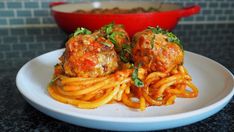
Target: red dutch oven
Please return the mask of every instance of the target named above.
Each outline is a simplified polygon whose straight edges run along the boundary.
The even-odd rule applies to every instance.
[[[68,33],[74,32],[77,27],[84,27],[93,31],[98,29],[104,25],[113,22],[117,24],[123,24],[126,30],[131,37],[135,33],[139,31],[143,30],[149,26],[159,26],[170,31],[176,26],[178,22],[182,17],[187,17],[200,12],[200,6],[196,5],[184,8],[177,4],[170,4],[154,2],[138,2],[116,1],[112,1],[110,2],[83,2],[75,3],[55,2],[51,2],[50,5],[52,14],[59,27]],[[133,13],[123,14],[94,14],[88,13],[90,14],[77,13],[74,11],[81,10],[91,10],[97,8],[103,8],[103,9],[107,8],[111,9],[115,7],[122,9],[130,9],[140,7],[147,9],[153,7],[160,10],[160,12]]]

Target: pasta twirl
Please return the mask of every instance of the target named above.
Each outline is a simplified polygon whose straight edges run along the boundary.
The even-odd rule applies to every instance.
[[[142,74],[143,78],[146,78],[142,81],[146,84],[144,87],[140,88],[135,87],[132,81],[130,76],[133,71],[128,69],[128,71],[124,70],[108,75],[104,77],[96,78],[87,78],[73,77],[71,78],[62,76],[57,78],[55,81],[50,84],[48,90],[50,95],[55,99],[61,102],[71,104],[76,106],[80,108],[84,108],[88,109],[95,108],[113,101],[117,102],[121,102],[127,106],[133,108],[137,108],[144,111],[146,107],[150,106],[154,106],[169,105],[173,104],[178,97],[183,98],[192,98],[198,96],[198,89],[192,82],[191,78],[185,70],[184,66],[179,66],[175,68],[170,72],[166,74],[161,72],[154,72],[147,74]],[[138,101],[134,101],[133,98],[138,98]],[[137,93],[133,91],[138,91]],[[85,88],[78,88],[83,87]],[[190,88],[190,90],[187,89]]]

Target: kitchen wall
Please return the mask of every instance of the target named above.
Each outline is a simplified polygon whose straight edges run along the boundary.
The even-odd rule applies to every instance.
[[[50,14],[50,9],[48,5],[50,1],[48,0],[9,0],[7,1],[0,1],[0,27],[11,27],[28,26],[37,26],[41,25],[50,26],[56,24]],[[188,0],[166,0],[165,3],[167,2],[178,3],[184,6],[189,6],[195,4],[199,4],[202,8],[201,13],[195,16],[186,18],[181,20],[181,24],[184,23],[191,23],[204,22],[208,23],[212,22],[223,22],[225,23],[230,22],[234,22],[234,1],[232,0],[198,0],[194,1]],[[71,0],[68,2],[74,2],[81,1],[83,0]],[[85,0],[88,1],[95,1],[93,0]]]
[[[4,1],[0,0],[0,71],[9,68],[17,68],[22,65],[26,62],[34,57],[46,52],[61,48],[64,44],[67,35],[60,30],[55,23],[50,13],[50,9],[48,5],[51,0],[10,0]],[[190,17],[182,19],[179,24],[174,31],[181,39],[184,43],[186,49],[189,50],[200,49],[194,52],[202,53],[204,49],[209,47],[203,43],[209,41],[215,45],[221,43],[226,43],[220,51],[211,51],[213,52],[217,52],[217,56],[222,53],[231,48],[233,51],[234,49],[230,45],[234,43],[233,39],[234,31],[234,0],[198,0],[194,1],[188,0],[167,0],[163,2],[169,2],[181,4],[183,6],[189,6],[195,4],[199,4],[202,8],[200,14]],[[219,38],[212,39],[206,36],[208,35],[213,36],[211,35],[215,33],[221,34]],[[83,0],[69,0],[69,2],[74,2],[81,1]],[[212,28],[212,30],[207,31],[208,28]],[[191,48],[193,47],[203,47],[201,48]],[[228,32],[228,35],[224,34]],[[222,27],[222,30],[219,28]],[[206,54],[209,56],[209,53]],[[92,1],[94,0],[87,0]]]

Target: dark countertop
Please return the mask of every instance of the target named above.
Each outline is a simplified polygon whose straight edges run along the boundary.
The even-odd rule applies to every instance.
[[[100,131],[96,130],[72,125],[55,119],[48,116],[40,112],[27,103],[23,98],[17,89],[15,81],[16,75],[18,71],[22,65],[18,65],[11,68],[6,68],[0,71],[1,72],[0,77],[0,130],[3,131]],[[234,74],[234,60],[233,62],[234,54],[234,24],[219,24],[217,25],[179,25],[175,30],[185,44],[184,46],[186,50],[192,51],[200,54],[210,58],[220,63],[229,69]],[[189,125],[177,128],[166,130],[165,131],[207,131],[234,131],[234,99],[232,99],[228,105],[218,113],[202,121]],[[32,59],[35,56],[31,56]]]

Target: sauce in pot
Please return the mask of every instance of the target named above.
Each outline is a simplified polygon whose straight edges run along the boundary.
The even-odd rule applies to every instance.
[[[78,10],[74,12],[76,13],[91,14],[123,14],[136,13],[140,13],[155,12],[159,12],[159,9],[158,9],[151,7],[147,9],[141,8],[143,7],[138,7],[130,9],[123,9],[116,7],[115,8],[109,9],[98,8],[87,11],[83,10]]]

